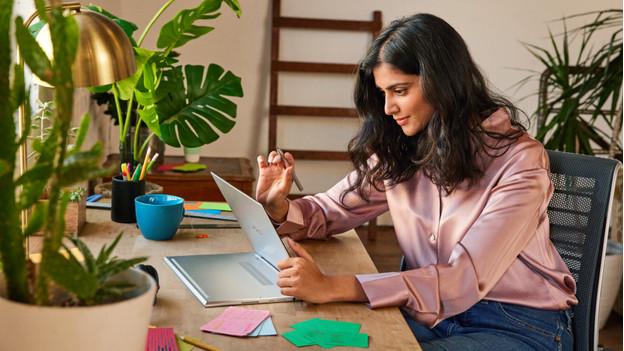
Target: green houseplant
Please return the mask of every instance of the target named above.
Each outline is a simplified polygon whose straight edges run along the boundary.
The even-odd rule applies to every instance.
[[[58,251],[66,246],[64,214],[70,197],[68,192],[63,193],[62,189],[81,181],[109,174],[111,170],[102,169],[97,165],[102,149],[100,142],[84,152],[81,148],[89,125],[88,115],[84,117],[78,130],[73,149],[68,147],[69,131],[71,127],[73,99],[73,88],[71,68],[77,47],[77,28],[75,20],[70,16],[64,16],[60,6],[53,6],[48,12],[44,0],[35,1],[40,18],[45,18],[53,32],[54,61],[50,61],[19,17],[15,20],[15,32],[21,55],[32,72],[55,88],[55,109],[52,127],[44,138],[33,142],[32,147],[38,154],[35,164],[21,175],[16,176],[18,150],[27,140],[26,132],[30,126],[30,119],[26,117],[26,124],[20,132],[21,136],[16,134],[15,111],[29,98],[25,88],[23,67],[14,64],[11,69],[11,29],[13,1],[1,0],[0,5],[0,131],[0,200],[3,204],[3,209],[0,213],[0,256],[6,296],[9,300],[28,304],[49,305],[56,303],[53,298],[58,287],[77,304],[91,304],[105,301],[120,287],[119,283],[108,282],[108,278],[144,260],[144,258],[121,260],[110,255],[117,241],[107,248],[103,248],[96,260],[82,263],[73,256],[65,257]],[[41,229],[44,233],[41,261],[36,270],[28,269],[31,265],[24,242],[28,237]],[[84,257],[93,257],[85,245],[75,242]],[[21,211],[32,210],[26,226],[22,226]],[[38,201],[47,187],[49,201],[45,202]]]
[[[50,24],[55,60],[49,59],[18,16],[12,31],[13,0],[0,0],[0,199],[2,206],[0,213],[0,317],[0,350],[26,349],[37,350],[98,349],[134,350],[144,347],[156,287],[155,282],[144,273],[129,268],[146,258],[119,259],[112,254],[121,237],[121,233],[109,246],[104,245],[96,256],[82,241],[65,235],[64,215],[72,193],[61,190],[83,180],[108,174],[113,170],[103,170],[98,167],[101,144],[97,144],[87,151],[80,150],[90,121],[86,115],[82,120],[72,149],[68,144],[74,89],[71,69],[78,45],[78,26],[73,16],[65,16],[57,0],[52,0],[52,6],[48,9],[44,0],[34,0],[38,14]],[[18,151],[27,141],[30,119],[25,117],[25,124],[17,129],[15,111],[21,106],[27,106],[28,94],[25,88],[23,66],[11,62],[11,33],[15,33],[21,55],[32,72],[55,88],[54,100],[57,107],[53,114],[52,125],[43,138],[33,142],[32,147],[38,153],[34,165],[22,173],[16,171],[21,159],[17,158]],[[37,259],[29,254],[24,240],[43,227],[43,248]],[[32,211],[25,225],[22,224],[20,213]],[[47,187],[49,201],[38,201]],[[33,330],[37,330],[37,338],[30,337]],[[116,335],[102,335],[101,329]],[[64,248],[67,255],[60,253]]]
[[[129,162],[135,165],[140,162],[144,149],[150,138],[155,135],[171,146],[197,147],[214,142],[219,136],[215,129],[223,133],[229,132],[235,126],[236,104],[227,97],[242,97],[243,93],[240,78],[216,64],[211,64],[206,68],[200,65],[177,65],[177,53],[173,50],[212,31],[213,27],[203,25],[206,21],[217,18],[220,14],[218,10],[224,2],[240,17],[241,10],[237,0],[202,0],[196,7],[182,10],[162,27],[157,42],[158,50],[151,50],[140,47],[156,21],[175,0],[168,0],[154,16],[137,40],[133,39],[133,34],[138,28],[135,24],[119,18],[97,6],[91,5],[88,9],[105,14],[121,26],[133,43],[137,65],[137,71],[133,76],[111,85],[99,87],[91,90],[98,93],[107,92],[112,94],[120,132],[120,162]],[[147,126],[152,132],[142,145],[139,145],[139,133],[142,125]],[[131,124],[135,126],[134,135],[129,134]],[[132,114],[135,107],[138,115]],[[126,106],[125,112],[121,103]]]
[[[622,13],[622,9],[615,9],[585,13],[562,18],[563,32],[558,36],[549,31],[551,48],[544,48],[533,44],[523,43],[529,52],[542,63],[544,70],[534,73],[522,82],[539,78],[540,86],[538,107],[533,115],[537,122],[537,138],[549,149],[588,154],[593,155],[596,147],[610,153],[611,158],[618,154],[621,161],[622,144],[619,135],[621,130],[622,114]],[[569,20],[583,20],[587,23],[571,29],[566,28]],[[605,41],[599,41],[605,34],[609,38]]]
[[[535,73],[520,83],[539,77],[540,84],[538,105],[533,115],[537,123],[537,138],[549,149],[593,155],[599,153],[622,161],[622,142],[620,138],[623,118],[622,103],[623,66],[622,25],[622,9],[610,9],[579,14],[562,18],[563,32],[557,36],[549,31],[550,49],[527,43],[524,44],[531,54],[542,63],[543,71]],[[611,213],[610,238],[622,242],[622,172],[620,168]],[[618,290],[604,288],[622,286],[618,283],[609,282],[603,286],[598,322],[600,328],[604,325],[612,307]],[[621,267],[621,255],[612,255],[607,255],[604,264],[604,271],[613,273],[615,267]],[[581,21],[585,23],[568,29],[568,21]],[[621,315],[621,303],[614,306],[619,306]]]

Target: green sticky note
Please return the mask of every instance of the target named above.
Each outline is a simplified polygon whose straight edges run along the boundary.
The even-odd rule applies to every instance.
[[[285,333],[281,335],[296,346],[298,347],[315,345],[316,343],[314,341],[307,338],[302,331],[301,331],[296,330]]]
[[[176,334],[175,337],[176,337],[176,341],[179,351],[191,351],[195,346],[185,342],[181,339],[180,340],[180,336]],[[203,341],[199,338],[185,336],[186,339],[191,339],[198,342],[199,342]]]
[[[188,172],[193,172],[206,169],[206,165],[201,164],[187,163],[186,164],[179,166],[178,166],[171,168],[175,171]]]
[[[339,346],[346,346],[353,347],[368,348],[368,334],[358,333],[361,325],[357,323],[343,322],[331,320],[325,320],[316,318],[315,318],[289,326],[297,330],[283,334],[283,336],[298,347],[312,345],[316,344],[324,348],[329,348]]]
[[[367,348],[368,346],[368,334],[358,333],[343,333],[339,334],[335,333],[323,333],[316,337],[317,344],[324,348],[328,348],[338,346],[345,346]]]
[[[199,205],[199,209],[215,210],[226,211],[232,211],[230,207],[227,203],[211,202],[203,202]]]
[[[361,325],[357,323],[345,322],[331,320],[327,320],[316,318],[314,318],[309,320],[295,324],[294,324],[289,327],[299,330],[310,330],[314,329],[321,330],[325,330],[329,332],[338,333],[358,333]]]

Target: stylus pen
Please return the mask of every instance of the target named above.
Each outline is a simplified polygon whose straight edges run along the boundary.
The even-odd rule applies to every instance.
[[[292,176],[294,181],[300,191],[303,191],[303,187],[295,173],[293,169]],[[288,167],[290,167],[290,164],[286,159],[284,155],[284,154],[280,148],[276,148],[276,150],[284,163]]]

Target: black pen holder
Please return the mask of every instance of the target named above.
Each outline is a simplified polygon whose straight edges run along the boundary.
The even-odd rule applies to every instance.
[[[133,181],[123,180],[122,176],[117,175],[112,178],[111,213],[111,220],[115,222],[126,223],[136,223],[135,203],[134,199],[138,196],[145,194],[145,180]]]

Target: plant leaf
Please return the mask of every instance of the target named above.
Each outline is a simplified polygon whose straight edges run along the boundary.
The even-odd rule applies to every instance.
[[[41,268],[54,282],[73,294],[82,299],[91,299],[95,294],[99,285],[97,279],[93,276],[88,274],[80,264],[74,259],[68,259],[57,251],[44,252]]]
[[[24,24],[20,16],[15,19],[16,38],[21,55],[33,74],[37,75],[41,80],[53,85],[53,80],[52,65],[50,60],[46,54],[36,41]]]
[[[202,26],[194,24],[198,20],[206,20],[218,18],[220,13],[211,14],[220,8],[222,0],[205,0],[194,9],[185,9],[181,11],[171,20],[162,26],[157,42],[157,47],[168,52],[175,48],[182,46],[191,40],[196,39],[214,30],[214,27]]]
[[[42,228],[44,224],[46,216],[47,208],[47,201],[38,201],[38,202],[33,211],[29,216],[27,226],[23,232],[24,237],[28,237],[34,234]]]
[[[156,101],[156,109],[162,133],[161,138],[167,144],[178,147],[182,145],[189,147],[199,146],[213,142],[219,137],[212,126],[224,133],[229,132],[235,124],[236,110],[236,105],[223,96],[243,97],[241,79],[229,71],[224,74],[223,68],[215,64],[211,64],[204,75],[204,66],[189,65],[185,66],[186,88],[180,79],[163,80],[159,92],[162,97]]]
[[[70,154],[78,152],[82,147],[82,145],[86,137],[90,123],[90,116],[88,113],[83,116],[75,139],[74,145],[74,148]]]

